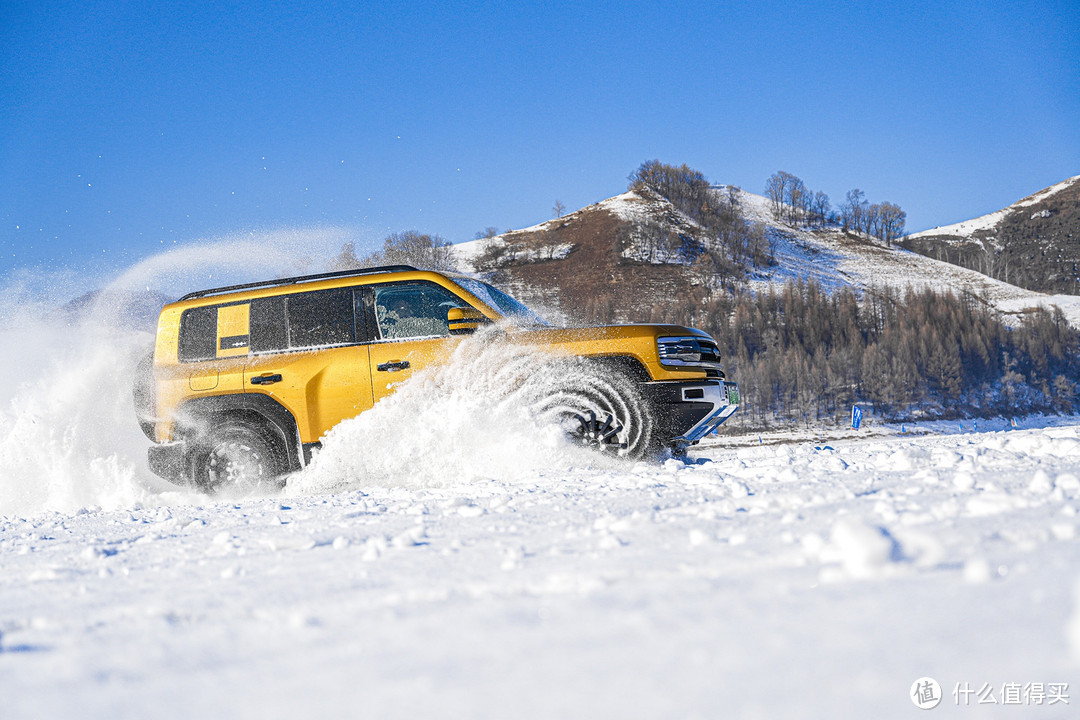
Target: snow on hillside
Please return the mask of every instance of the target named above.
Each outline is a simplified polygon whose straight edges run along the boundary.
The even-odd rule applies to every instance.
[[[887,286],[902,290],[909,287],[974,294],[1007,315],[1015,315],[1033,307],[1058,305],[1073,326],[1080,326],[1080,297],[1061,295],[1051,296],[1017,287],[973,271],[897,247],[886,247],[874,241],[855,240],[836,229],[820,230],[795,229],[778,223],[772,218],[769,199],[739,189],[737,196],[747,218],[765,225],[774,246],[778,265],[762,273],[754,283],[760,287],[800,278],[812,278],[827,287],[853,286],[859,289]]]
[[[622,194],[588,206],[559,218],[555,218],[520,230],[511,230],[491,238],[463,242],[452,245],[455,255],[464,270],[475,271],[475,260],[491,243],[496,246],[505,245],[507,237],[518,234],[535,234],[550,231],[571,220],[577,215],[597,210],[605,210],[611,212],[621,219],[633,223],[641,223],[665,214],[676,213],[686,222],[691,222],[683,217],[668,201],[645,197],[632,190]],[[559,246],[560,252],[559,257],[547,259],[563,259],[573,247],[565,243]],[[530,261],[536,258],[525,256],[523,260]]]
[[[961,240],[967,240],[973,237],[976,232],[995,230],[1002,220],[1020,208],[1029,207],[1045,200],[1058,193],[1071,187],[1080,180],[1080,174],[1033,194],[1003,209],[976,218],[945,226],[937,227],[916,233],[912,233],[909,237],[913,238],[933,236],[954,236]]]

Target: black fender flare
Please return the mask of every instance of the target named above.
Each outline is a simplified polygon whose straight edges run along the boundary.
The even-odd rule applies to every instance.
[[[644,365],[636,357],[629,355],[591,355],[584,357],[588,360],[593,361],[616,370],[620,370],[624,372],[632,379],[640,383],[652,382],[652,378]]]
[[[244,393],[202,397],[191,399],[179,407],[175,414],[178,434],[189,440],[197,440],[211,428],[229,419],[242,419],[266,426],[278,437],[284,449],[287,472],[301,469],[304,465],[297,423],[291,412],[269,395],[254,393]]]

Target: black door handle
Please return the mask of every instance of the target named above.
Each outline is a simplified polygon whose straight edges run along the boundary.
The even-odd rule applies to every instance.
[[[253,377],[249,380],[252,385],[270,385],[279,382],[283,379],[281,374],[271,374],[269,375],[262,375]]]
[[[410,361],[396,361],[394,362],[388,362],[379,364],[376,366],[378,371],[391,372],[395,372],[410,368]]]

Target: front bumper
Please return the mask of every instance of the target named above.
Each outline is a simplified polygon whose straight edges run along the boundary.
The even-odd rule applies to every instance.
[[[646,383],[644,389],[653,406],[654,416],[665,444],[680,452],[715,430],[738,410],[740,401],[738,384],[719,380],[658,382]]]

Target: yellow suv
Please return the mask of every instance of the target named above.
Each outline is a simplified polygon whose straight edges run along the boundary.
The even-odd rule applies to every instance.
[[[703,331],[670,325],[630,325],[584,328],[552,328],[513,297],[478,279],[402,266],[389,266],[288,278],[194,292],[161,309],[153,354],[142,363],[135,384],[135,407],[143,430],[154,443],[147,454],[151,470],[164,478],[210,491],[279,482],[282,476],[305,467],[327,430],[371,407],[413,373],[429,365],[447,361],[460,341],[483,325],[496,323],[508,342],[573,362],[539,398],[547,416],[560,423],[572,440],[634,459],[668,448],[678,454],[720,425],[738,409],[738,386],[724,379],[716,343]],[[584,374],[602,381],[584,382]]]

